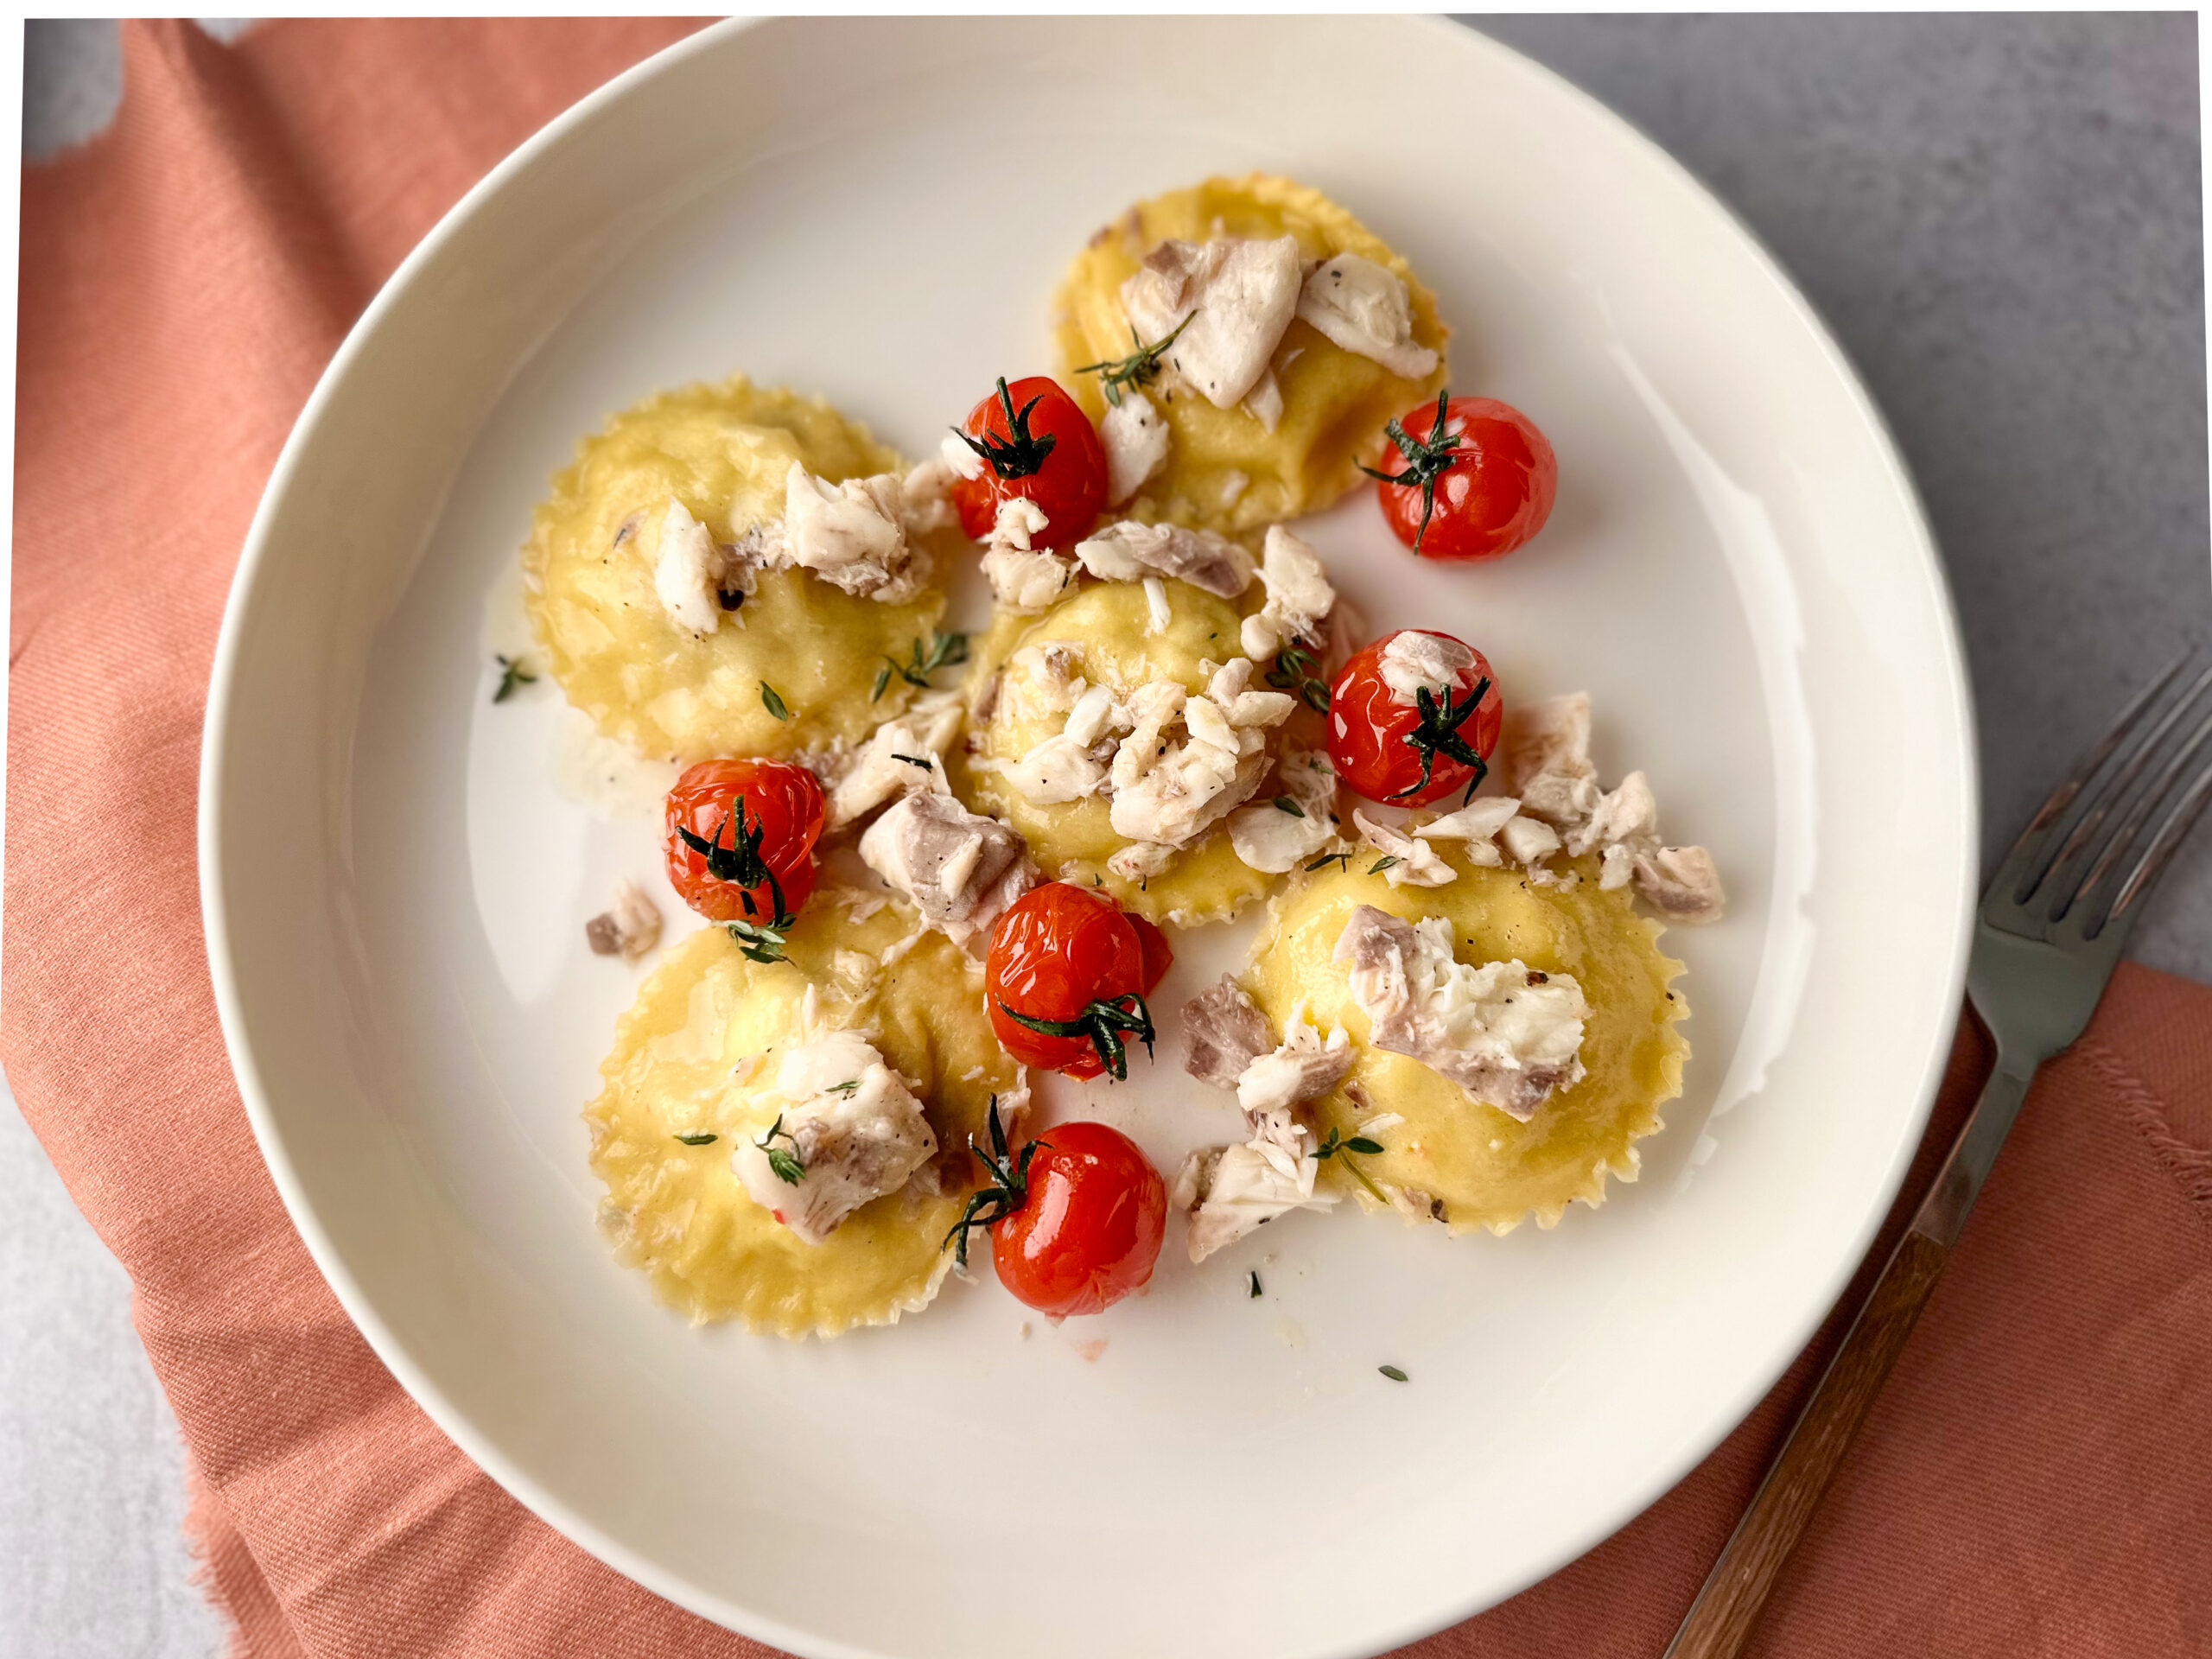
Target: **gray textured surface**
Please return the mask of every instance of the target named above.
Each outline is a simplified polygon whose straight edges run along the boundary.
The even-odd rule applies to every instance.
[[[1956,591],[1979,699],[1990,851],[1999,850],[2059,766],[2152,662],[2212,632],[2212,571],[2208,570],[2204,320],[2195,20],[2186,16],[1486,18],[1479,25],[1593,92],[1668,147],[1734,207],[1802,283],[1866,377],[1918,479]],[[0,1117],[0,1655],[8,1659],[213,1655],[220,1635],[185,1581],[181,1463],[174,1427],[128,1324],[128,1284],[75,1211],[13,1110]],[[97,131],[120,92],[109,24],[32,22],[26,41],[25,144],[40,155]],[[2212,980],[2212,832],[2204,833],[2176,873],[2133,953],[2153,963]]]

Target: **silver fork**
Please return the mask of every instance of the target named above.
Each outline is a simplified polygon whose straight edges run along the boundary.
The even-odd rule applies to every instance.
[[[1996,1043],[1996,1065],[1948,1159],[1670,1643],[1666,1659],[1733,1659],[1924,1308],[2040,1064],[2072,1044],[2087,1027],[2145,898],[2212,798],[2212,664],[2197,669],[2192,649],[2139,693],[2034,817],[1984,893],[1967,976],[1968,995]]]

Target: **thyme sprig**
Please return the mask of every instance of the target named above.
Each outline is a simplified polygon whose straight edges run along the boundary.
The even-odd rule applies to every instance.
[[[763,914],[753,890],[766,885],[772,906],[768,920],[734,919],[723,924],[747,958],[765,963],[782,960],[787,932],[796,918],[788,912],[780,883],[761,851],[766,825],[756,816],[748,825],[743,796],[734,799],[734,814],[723,817],[711,837],[700,837],[684,824],[677,826],[682,842],[702,857],[709,877],[739,886],[741,901],[748,918],[758,918]],[[724,831],[730,831],[728,845],[723,845]]]
[[[1319,871],[1332,862],[1338,864],[1340,870],[1348,870],[1349,861],[1353,855],[1350,849],[1343,849],[1334,852],[1322,854],[1305,865],[1302,869],[1309,873]]]
[[[1352,1154],[1376,1155],[1385,1150],[1379,1142],[1361,1135],[1343,1140],[1338,1128],[1332,1127],[1313,1154],[1317,1161],[1325,1162],[1332,1157],[1341,1156],[1343,1166],[1378,1202],[1388,1204],[1387,1196],[1353,1160]]]
[[[1042,396],[1031,398],[1017,413],[1013,405],[1006,378],[997,378],[998,397],[1007,421],[1007,435],[1002,436],[987,430],[979,439],[956,427],[954,434],[990,467],[998,479],[1013,480],[1038,474],[1058,442],[1053,435],[1033,435],[1029,426],[1030,416]]]
[[[956,1259],[962,1270],[967,1268],[969,1230],[987,1224],[1020,1210],[1026,1201],[1028,1171],[1036,1152],[1051,1143],[1035,1139],[1025,1145],[1017,1156],[1012,1156],[994,1093],[988,1106],[989,1151],[978,1147],[972,1131],[967,1138],[968,1149],[983,1162],[992,1179],[969,1197],[962,1215],[939,1247],[957,1244]]]
[[[494,658],[501,671],[501,677],[492,699],[495,704],[507,701],[520,686],[535,683],[537,677],[525,666],[524,659],[499,655]]]
[[[1277,652],[1273,665],[1265,672],[1264,682],[1276,689],[1294,692],[1317,713],[1330,713],[1331,696],[1329,683],[1314,673],[1318,660],[1315,649],[1303,640],[1294,640]]]
[[[1110,406],[1120,407],[1123,388],[1141,388],[1158,375],[1164,354],[1196,315],[1195,308],[1183,318],[1169,334],[1147,346],[1132,325],[1131,331],[1132,343],[1138,348],[1128,357],[1081,365],[1074,371],[1077,373],[1098,373],[1101,377],[1101,390]]]
[[[1470,690],[1464,702],[1457,701],[1447,684],[1440,706],[1433,692],[1425,685],[1416,688],[1417,726],[1402,740],[1421,755],[1421,767],[1420,780],[1387,798],[1394,800],[1421,792],[1429,785],[1435,758],[1440,753],[1472,769],[1465,798],[1468,800],[1487,775],[1487,761],[1461,734],[1461,728],[1482,702],[1491,686],[1488,677],[1482,677]]]
[[[1455,461],[1472,452],[1459,448],[1457,437],[1446,430],[1447,391],[1440,391],[1435,415],[1426,439],[1414,439],[1395,418],[1386,422],[1386,434],[1408,464],[1395,474],[1363,465],[1360,470],[1383,482],[1408,488],[1420,487],[1423,510],[1412,549],[1418,555],[1433,512],[1435,483]]]
[[[909,684],[925,690],[931,689],[930,675],[939,668],[963,664],[969,660],[969,636],[963,632],[932,633],[926,645],[920,637],[914,638],[907,663],[887,656],[884,667],[878,671],[870,701],[879,701],[894,673]]]
[[[1128,1074],[1126,1035],[1134,1035],[1145,1045],[1148,1057],[1152,1052],[1156,1033],[1146,1001],[1139,993],[1129,992],[1115,998],[1093,1000],[1080,1015],[1070,1020],[1041,1019],[1020,1014],[1001,1000],[999,1007],[1014,1021],[1039,1033],[1061,1038],[1089,1038],[1109,1076],[1116,1081],[1125,1080]]]
[[[799,1185],[805,1175],[805,1166],[798,1153],[797,1141],[791,1132],[784,1129],[780,1113],[770,1128],[754,1145],[765,1154],[772,1171],[779,1179],[788,1185]],[[790,1143],[788,1147],[779,1147],[774,1143],[779,1139]]]

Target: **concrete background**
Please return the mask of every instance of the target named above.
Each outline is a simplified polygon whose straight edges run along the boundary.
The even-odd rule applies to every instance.
[[[1478,25],[1582,85],[1668,147],[1733,207],[1796,276],[1869,382],[1917,477],[1957,594],[1979,704],[1989,857],[1997,857],[2058,772],[2154,664],[2212,634],[2208,537],[2205,326],[2195,20],[2188,15],[1868,16],[1488,17]],[[0,1113],[0,1654],[6,1659],[213,1656],[222,1645],[218,1624],[188,1582],[181,1453],[174,1424],[129,1325],[129,1283],[73,1208],[11,1102]],[[90,136],[108,120],[122,89],[111,23],[32,22],[27,30],[24,143],[32,159]],[[2212,981],[2212,830],[2184,854],[2131,951],[2152,964]]]

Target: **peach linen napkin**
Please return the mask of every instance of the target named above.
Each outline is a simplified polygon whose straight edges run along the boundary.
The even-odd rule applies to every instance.
[[[370,1353],[313,1268],[258,1159],[218,1035],[200,931],[194,860],[194,776],[205,690],[221,604],[255,501],[293,418],[345,328],[408,249],[490,164],[594,85],[685,32],[684,22],[278,22],[225,48],[181,22],[125,26],[126,101],[110,133],[24,175],[2,1045],[20,1103],[80,1206],[135,1281],[137,1323],[199,1473],[195,1522],[209,1586],[247,1656],[764,1656],[766,1649],[700,1622],[605,1568],[525,1512],[435,1430]],[[1763,1655],[2151,1656],[2212,1651],[2212,991],[2124,964],[2088,1036],[2040,1080],[1945,1281],[1753,1645]],[[1836,1334],[1834,1324],[1747,1422],[1670,1495],[1593,1552],[1497,1610],[1409,1649],[1427,1659],[1657,1654]],[[1910,1192],[1917,1192],[1986,1068],[1986,1043],[1967,1026]]]

